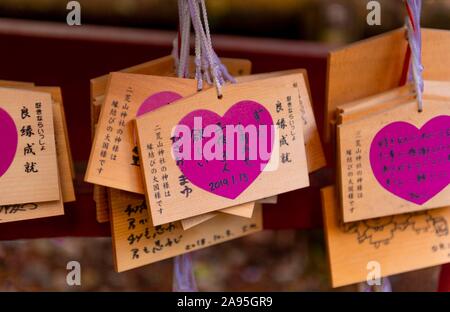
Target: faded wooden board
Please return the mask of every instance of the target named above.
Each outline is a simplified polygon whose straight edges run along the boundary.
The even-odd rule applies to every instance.
[[[334,187],[330,186],[321,190],[327,249],[333,287],[337,287],[365,281],[372,269],[371,260],[379,263],[381,276],[388,276],[446,263],[450,261],[450,238],[449,234],[450,214],[450,207],[425,211],[404,214],[344,224],[339,216],[339,204]]]
[[[224,213],[236,216],[247,218],[251,218],[254,212],[255,202],[249,202],[251,203],[246,203],[233,207],[222,209],[217,212],[211,212],[180,220],[183,229],[186,230],[195,226],[203,222],[207,221],[221,213]],[[261,203],[259,200],[255,203]]]
[[[184,231],[179,222],[171,223],[153,227],[148,212],[144,196],[137,194],[111,189],[111,228],[116,270],[120,272],[196,250],[254,233],[262,229],[262,214],[261,207],[257,207],[252,218],[248,219],[224,214],[220,214],[215,218]]]
[[[2,159],[2,170],[0,180],[0,205],[6,205],[35,202],[59,201],[60,197],[60,192],[56,154],[54,127],[53,123],[52,100],[50,94],[46,93],[7,88],[0,88],[0,106],[2,110],[2,139],[4,143]]]
[[[153,222],[157,225],[186,218],[219,209],[236,205],[308,186],[309,184],[298,93],[298,84],[306,84],[303,75],[299,74],[289,75],[233,85],[224,86],[223,99],[218,99],[215,89],[205,90],[193,96],[182,99],[173,104],[160,108],[155,112],[138,117],[136,121],[142,163],[151,164],[142,167],[147,189],[146,193],[150,204]],[[275,138],[276,143],[283,138],[288,139],[289,143],[279,147],[279,153],[274,152],[268,166],[279,164],[276,170],[262,172],[255,181],[236,198],[232,199],[216,195],[197,187],[191,183],[190,187],[193,191],[187,200],[181,191],[182,187],[178,185],[181,172],[172,156],[164,158],[164,166],[154,164],[159,173],[163,168],[167,166],[168,184],[174,188],[170,193],[174,196],[166,196],[163,203],[157,198],[155,188],[152,184],[154,180],[151,155],[148,149],[155,146],[155,152],[158,144],[165,147],[168,154],[171,149],[172,130],[184,116],[194,111],[209,110],[221,116],[232,106],[238,102],[249,98],[263,106],[273,121],[274,126],[278,123],[280,136]],[[155,129],[159,129],[161,140],[155,133]],[[287,110],[277,109],[284,106]],[[289,122],[289,126],[281,125]]]

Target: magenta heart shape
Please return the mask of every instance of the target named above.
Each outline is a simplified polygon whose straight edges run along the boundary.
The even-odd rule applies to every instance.
[[[182,98],[180,94],[170,91],[161,91],[153,94],[149,96],[142,102],[137,111],[136,116],[138,117],[155,110],[161,107],[169,104],[178,100]],[[137,144],[137,140],[136,133],[133,133],[133,140],[135,147]]]
[[[0,146],[1,144],[0,153],[0,177],[2,177],[7,171],[11,165],[14,159],[16,153],[18,142],[18,135],[16,126],[14,121],[8,113],[0,107]]]
[[[188,131],[181,134],[176,134],[172,139],[172,146],[173,154],[182,173],[192,184],[208,192],[230,199],[234,199],[250,186],[261,173],[269,161],[272,152],[275,135],[273,121],[270,113],[262,104],[249,100],[244,100],[234,104],[222,117],[216,113],[208,110],[194,110],[181,119],[177,127],[189,130],[189,137],[184,137]],[[182,133],[176,129],[174,133]]]
[[[428,201],[445,188],[450,183],[450,116],[441,115],[431,119],[419,129],[407,122],[396,122],[386,125],[375,135],[370,148],[370,161],[373,173],[380,184],[391,193],[405,200],[421,205]]]
[[[152,94],[148,97],[144,101],[139,107],[136,116],[140,116],[146,113],[154,110],[158,108],[166,105],[176,101],[182,98],[183,97],[179,94],[175,92],[169,91],[163,91]]]

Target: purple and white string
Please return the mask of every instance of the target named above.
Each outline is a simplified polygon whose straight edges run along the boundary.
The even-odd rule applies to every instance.
[[[221,62],[214,50],[212,44],[205,2],[204,0],[178,0],[179,18],[179,38],[175,38],[173,42],[173,49],[172,54],[175,60],[176,71],[178,77],[186,78],[190,76],[189,69],[190,43],[191,21],[193,26],[195,35],[195,78],[197,81],[197,89],[202,91],[204,79],[209,84],[214,84],[216,88],[218,98],[222,98],[222,86],[227,81],[235,83],[235,79],[231,76],[226,68]],[[188,291],[192,292],[197,291],[197,287],[193,271],[192,260],[192,255],[189,253],[174,258],[173,291]]]
[[[193,270],[192,255],[191,253],[187,253],[174,258],[173,267],[174,265],[173,272],[173,292],[197,292],[198,290]]]
[[[190,36],[190,26],[191,22],[188,4],[183,0],[178,0],[179,18],[179,33],[180,40],[176,37],[173,42],[173,46],[172,55],[175,61],[176,71],[178,77],[183,78],[189,77]],[[198,291],[192,265],[192,255],[189,253],[174,257],[173,265],[173,291],[178,292],[194,292]],[[180,41],[180,46],[177,44]]]
[[[177,73],[179,77],[189,77],[190,24],[191,22],[194,29],[195,37],[195,78],[197,81],[197,86],[198,90],[202,90],[204,80],[209,84],[214,84],[219,98],[222,98],[222,86],[227,81],[235,83],[235,79],[230,75],[226,67],[220,61],[212,46],[212,41],[210,32],[206,7],[204,0],[178,0],[180,19],[180,48],[178,45],[178,37],[174,41],[174,48],[172,53],[176,61],[175,62],[178,67]]]
[[[190,36],[190,27],[191,21],[189,8],[187,2],[183,0],[178,0],[179,20],[179,39],[177,36],[173,42],[173,46],[172,55],[175,61],[176,71],[178,77],[184,78],[189,77]],[[173,291],[178,292],[194,292],[198,291],[193,271],[192,258],[191,253],[178,256],[175,257],[173,263]]]
[[[411,60],[409,70],[409,75],[408,80],[413,83],[418,103],[418,110],[420,113],[423,109],[423,102],[422,97],[424,88],[423,75],[422,76],[423,68],[421,55],[422,49],[421,50],[422,43],[420,23],[422,0],[406,0],[405,2],[408,13],[408,17],[406,19],[407,37],[411,52]]]

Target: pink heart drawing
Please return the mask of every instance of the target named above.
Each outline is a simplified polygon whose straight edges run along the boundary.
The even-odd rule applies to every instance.
[[[137,111],[136,116],[138,117],[152,111],[176,101],[183,97],[179,94],[171,91],[162,91],[153,94],[148,97],[142,102]],[[135,147],[137,144],[137,139],[135,131],[133,134],[133,140]]]
[[[450,183],[450,116],[441,115],[430,120],[420,129],[406,122],[395,122],[387,125],[376,134],[371,144],[370,153],[370,161],[373,173],[380,184],[388,191],[401,198],[419,205],[423,204],[444,189]]]
[[[162,91],[153,94],[146,99],[140,106],[138,110],[136,116],[140,116],[146,113],[154,110],[158,108],[166,105],[178,100],[182,98],[183,97],[179,94],[175,92],[169,91]]]
[[[173,142],[172,148],[177,164],[184,175],[191,183],[206,191],[230,199],[234,199],[247,189],[260,174],[269,161],[272,152],[275,135],[273,121],[269,111],[259,103],[249,100],[243,100],[233,105],[222,117],[214,112],[207,110],[194,110],[182,118],[175,130],[177,134],[172,138]]]
[[[14,159],[16,152],[18,144],[18,135],[16,126],[14,121],[8,113],[0,107],[0,141],[2,146],[0,150],[0,177],[2,177],[7,171],[11,165]]]

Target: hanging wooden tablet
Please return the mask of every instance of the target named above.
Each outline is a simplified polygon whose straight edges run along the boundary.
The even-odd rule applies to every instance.
[[[307,85],[299,85],[298,95],[301,108],[301,113],[303,124],[303,131],[305,143],[306,156],[308,165],[308,170],[310,173],[322,168],[326,165],[326,162],[319,136],[309,93],[309,87],[306,70],[302,69],[295,69],[289,70],[238,77],[237,82],[239,83],[258,80],[290,74],[299,73],[303,75]],[[214,212],[204,214],[181,220],[181,222],[183,229],[187,229],[210,219],[215,216]],[[277,204],[277,196],[273,196],[265,199],[259,200],[258,203],[271,204]]]
[[[380,277],[388,276],[442,264],[450,261],[450,236],[449,232],[450,218],[450,207],[436,209],[347,223],[343,223],[340,214],[338,195],[334,187],[330,186],[321,190],[325,231],[332,282],[333,287],[337,287],[365,281],[372,276],[371,272],[375,264],[380,270]]]
[[[75,200],[75,195],[73,183],[74,175],[74,171],[67,131],[66,120],[62,103],[62,97],[60,87],[35,87],[33,83],[10,81],[0,81],[0,86],[4,87],[31,90],[50,93],[53,101],[52,108],[55,134],[55,138],[59,177],[63,202],[71,202]],[[21,208],[19,206],[11,207],[5,206],[4,209],[5,214],[15,211],[14,217],[2,218],[3,222],[37,218],[43,216],[51,216],[63,214],[63,206],[61,201],[55,202],[29,204],[29,210],[25,206]],[[17,213],[21,210],[28,211],[27,213]]]
[[[39,202],[59,199],[59,193],[54,134],[51,96],[49,94],[6,88],[0,89],[1,119],[3,141],[0,186],[1,191],[0,204],[5,205],[21,202]]]
[[[303,75],[307,85],[298,85],[298,93],[301,109],[301,113],[303,124],[303,131],[305,143],[306,156],[308,165],[308,170],[310,173],[322,168],[326,165],[326,162],[321,143],[320,138],[315,119],[309,92],[309,87],[306,70],[302,69],[295,69],[289,70],[237,77],[237,82],[240,83],[258,80],[295,73],[299,73]],[[181,220],[181,222],[183,229],[187,229],[210,219],[215,216],[214,212],[204,214]],[[258,203],[271,204],[277,204],[277,196],[273,196],[265,199],[259,200]]]
[[[224,214],[220,214],[207,222],[202,223],[188,230],[183,230],[179,221],[153,227],[144,196],[123,191],[111,189],[111,221],[116,271],[120,272],[179,255],[185,253],[207,247],[262,230],[262,214],[261,207],[256,208],[253,215],[250,219]]]
[[[149,75],[164,76],[175,77],[175,62],[172,56],[166,56],[157,59],[124,69],[120,71],[122,72]],[[95,129],[103,102],[104,102],[109,76],[108,74],[100,77],[92,79],[90,84],[91,88],[91,123],[92,135],[94,138]],[[94,183],[94,200],[96,203],[97,219],[100,223],[109,221],[107,194],[106,187]],[[226,66],[231,75],[236,76],[249,75],[251,71],[251,63],[249,60],[232,58],[221,58],[221,62]],[[227,209],[225,213],[229,212],[244,215],[248,215],[250,211],[242,210],[237,210]],[[191,72],[194,72],[194,60],[191,56],[190,64]],[[201,217],[197,217],[197,222],[201,221]]]
[[[48,93],[51,95],[52,99],[53,125],[54,124],[56,150],[58,166],[58,171],[61,188],[63,202],[72,202],[76,200],[73,182],[75,178],[75,173],[69,141],[67,126],[62,97],[61,88],[57,87],[36,86],[31,83],[0,81],[0,86],[9,88],[11,87]]]
[[[62,197],[58,174],[58,166],[56,152],[54,127],[53,122],[52,99],[50,94],[46,93],[7,88],[0,88],[0,122],[3,146],[0,161],[0,203],[2,211],[0,222],[5,222],[29,219],[63,214]]]
[[[143,193],[139,159],[133,125],[129,122],[137,116],[177,100],[183,96],[196,91],[196,82],[191,79],[186,79],[119,73],[113,73],[110,79],[108,91],[99,119],[86,174],[86,181],[109,187],[131,191],[138,193]],[[253,206],[242,206],[237,209],[230,210],[231,214],[246,216],[252,214]],[[101,203],[102,198],[98,197],[97,202]],[[224,209],[225,214],[229,211]],[[110,112],[115,113],[113,117]],[[97,195],[101,194],[99,189]]]
[[[348,121],[338,126],[338,145],[340,186],[344,221],[346,222],[420,210],[450,206],[450,164],[447,158],[450,142],[450,98],[441,97],[433,100],[425,95],[424,100],[427,109],[420,113],[417,110],[417,102],[413,99],[387,109]]]
[[[309,183],[298,93],[298,84],[306,84],[302,74],[294,74],[257,81],[225,86],[223,98],[218,98],[215,89],[209,89],[140,117],[136,119],[138,138],[148,199],[154,224],[158,225],[227,207],[233,206],[296,189],[307,187]],[[250,133],[240,137],[241,143],[249,142],[246,148],[229,143],[223,144],[222,128],[232,129],[236,126],[239,131],[240,126]],[[198,153],[212,151],[212,162],[202,156],[198,159]],[[213,137],[215,132],[219,139],[205,140],[204,131]],[[169,192],[166,194],[159,183],[167,183]],[[226,161],[220,160],[228,146]],[[205,130],[199,123],[198,119],[204,119]],[[236,131],[229,137],[235,141]],[[186,146],[185,155],[180,158],[183,153],[183,146]],[[196,140],[198,133],[203,140]],[[260,147],[259,153],[254,146]]]
[[[362,98],[374,95],[398,87],[401,80],[407,46],[404,27],[396,30],[358,42],[331,52],[328,59],[328,71],[327,98],[325,111],[326,115],[325,121],[324,142],[329,143],[331,138],[329,123],[335,116],[337,106]],[[450,31],[422,28],[422,61],[424,68],[423,75],[424,79],[433,80],[450,80],[450,61],[447,56],[450,52]]]
[[[413,88],[412,84],[407,84],[407,85],[373,96],[355,101],[344,105],[338,106],[336,119],[336,123],[340,124],[356,120],[400,106],[415,99]],[[434,81],[426,80],[423,95],[424,98],[434,100],[441,100],[445,101],[450,99],[450,83],[446,81]]]

